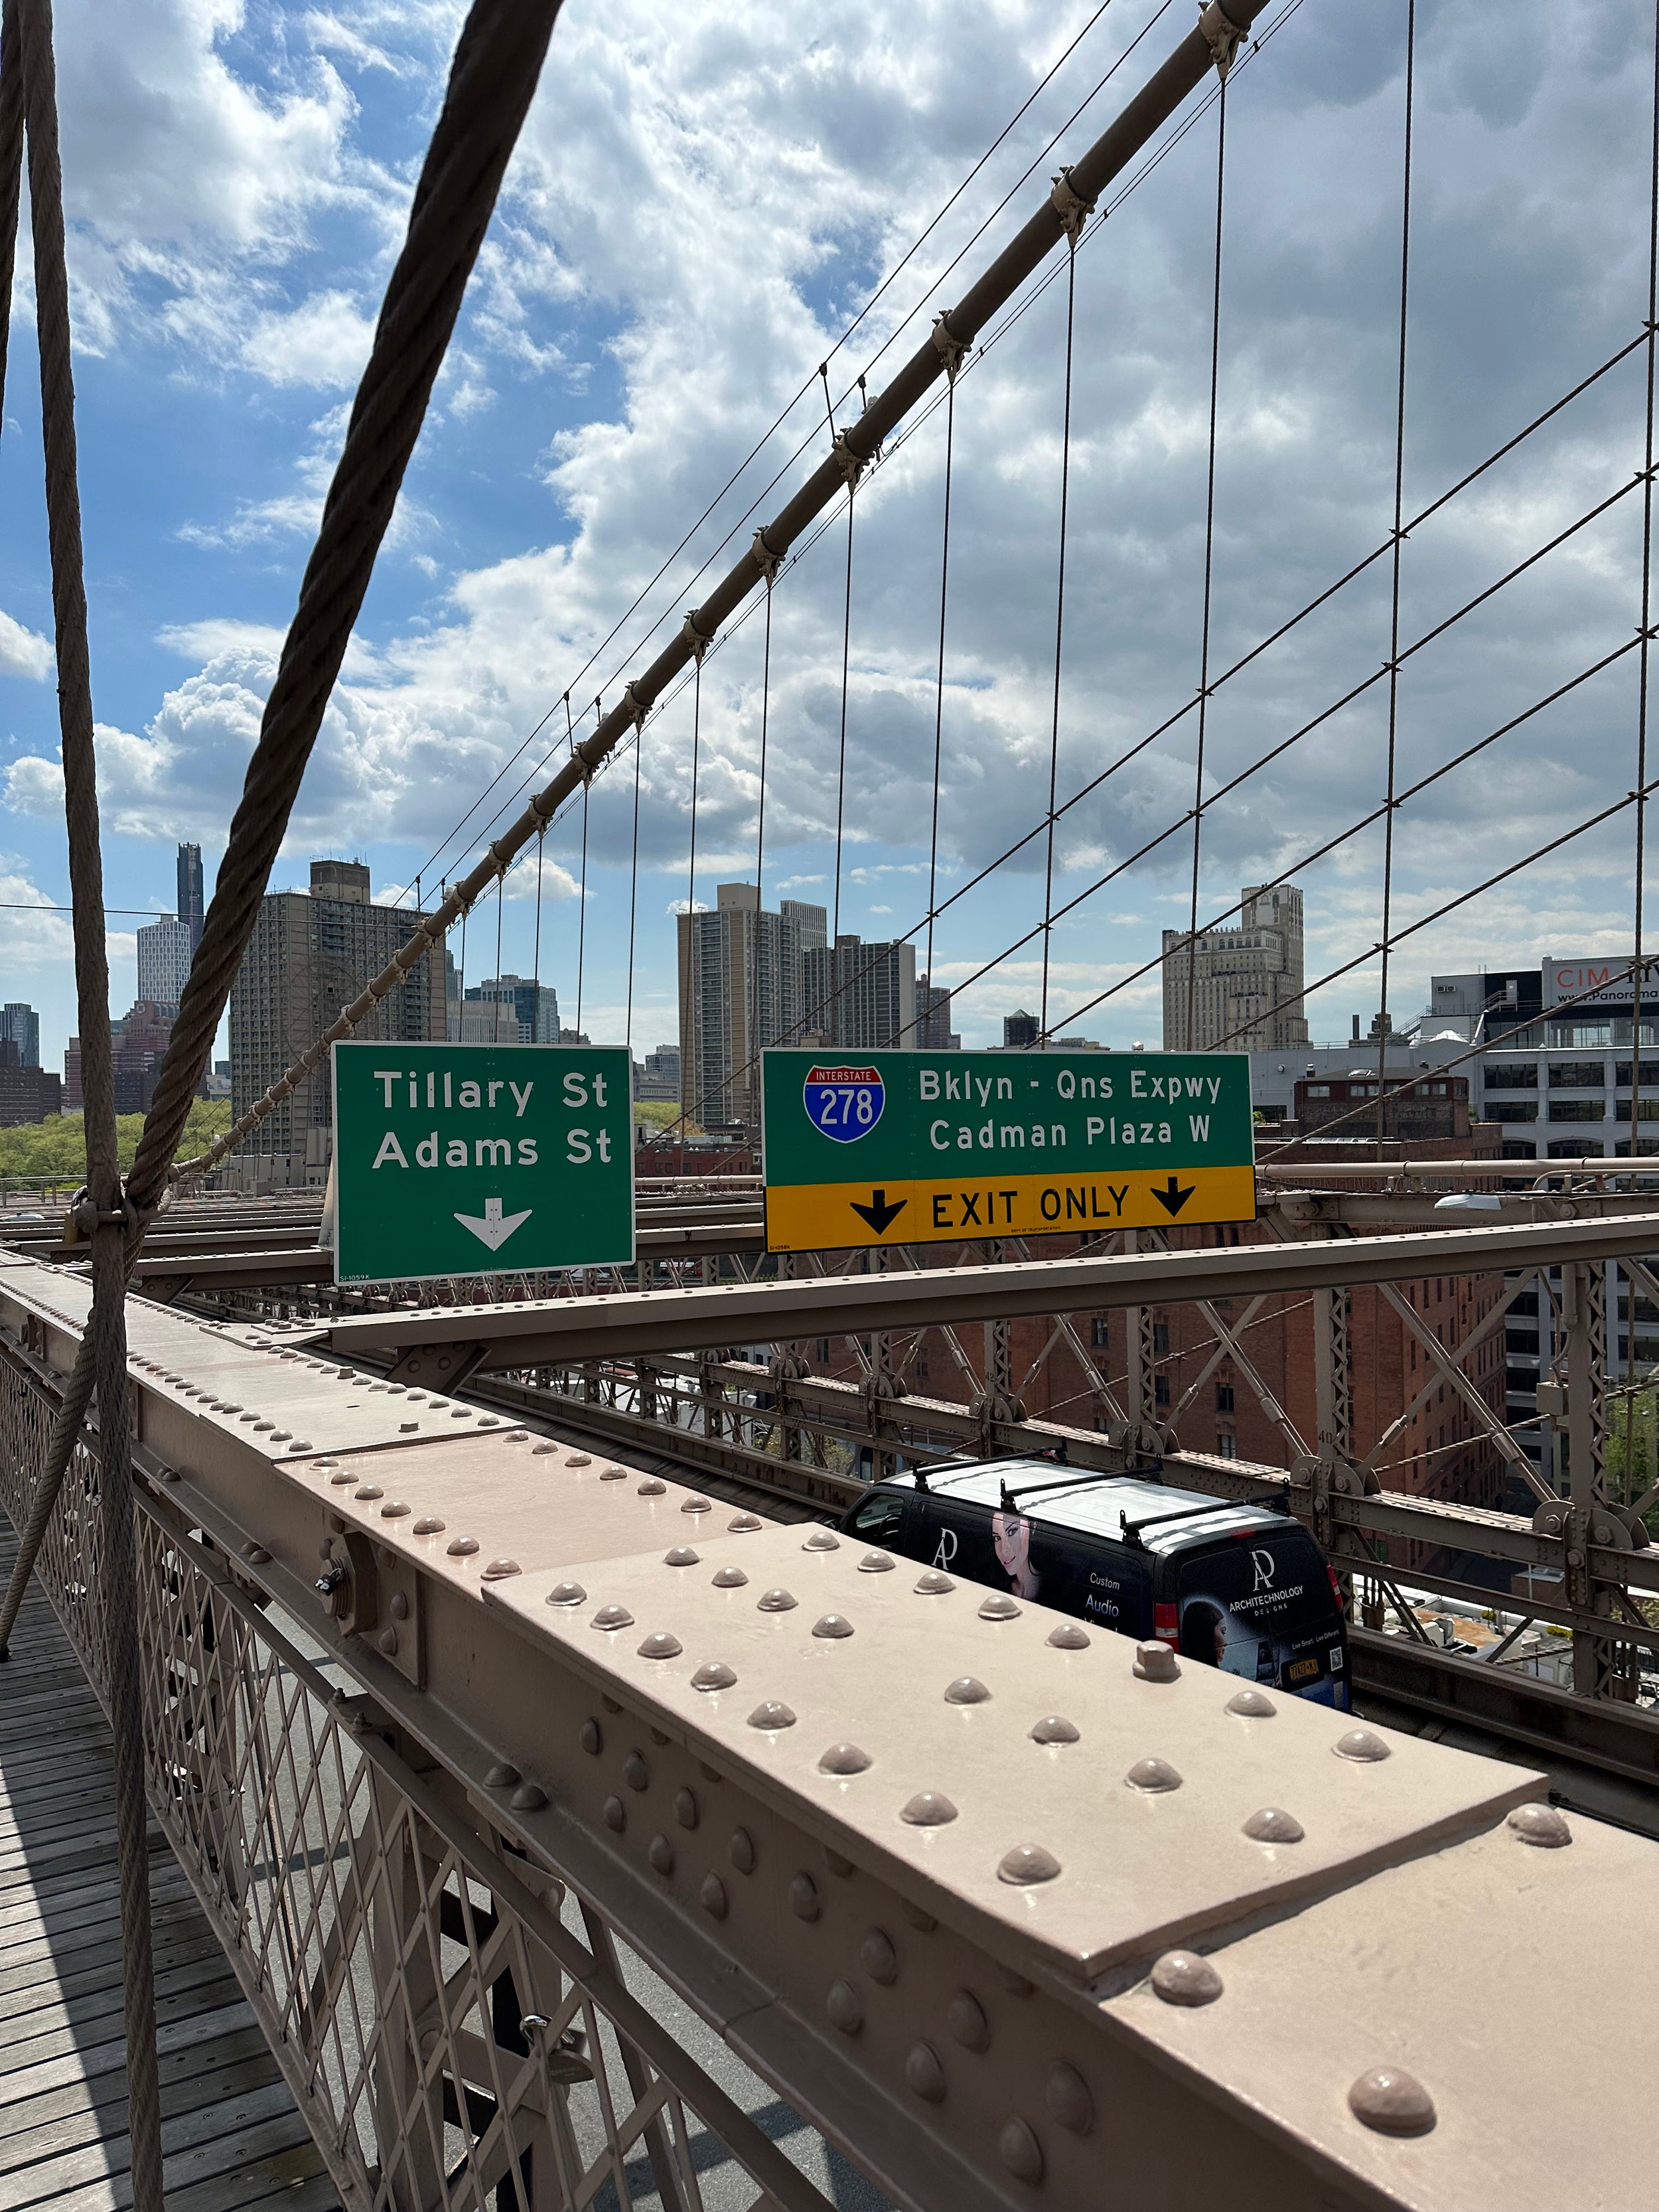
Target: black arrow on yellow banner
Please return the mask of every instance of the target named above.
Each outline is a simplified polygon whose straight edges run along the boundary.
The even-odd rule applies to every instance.
[[[1166,1188],[1152,1189],[1152,1194],[1166,1210],[1171,1217],[1177,1215],[1196,1187],[1178,1187],[1175,1175],[1171,1172]]]
[[[878,1235],[882,1235],[908,1202],[904,1200],[888,1204],[884,1188],[872,1189],[871,1202],[867,1205],[852,1201],[853,1209]]]

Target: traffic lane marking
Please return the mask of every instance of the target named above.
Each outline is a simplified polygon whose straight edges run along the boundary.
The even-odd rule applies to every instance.
[[[987,1236],[1096,1232],[1109,1228],[1254,1221],[1256,1190],[1252,1166],[1190,1168],[1174,1172],[1166,1167],[1089,1176],[845,1182],[769,1187],[765,1194],[767,1249],[776,1252],[892,1243],[921,1243]]]

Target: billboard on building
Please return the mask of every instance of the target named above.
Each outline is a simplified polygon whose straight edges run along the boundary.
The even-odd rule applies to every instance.
[[[1546,957],[1542,963],[1542,1006],[1546,1012],[1565,1000],[1584,1008],[1616,1007],[1628,1010],[1633,999],[1631,972],[1634,951],[1620,955]],[[1644,962],[1644,1012],[1659,998],[1659,959]]]

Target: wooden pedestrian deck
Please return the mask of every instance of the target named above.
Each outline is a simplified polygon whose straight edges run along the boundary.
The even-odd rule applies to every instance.
[[[67,1639],[36,1584],[27,1597],[0,1679],[0,2212],[124,2212],[131,2202],[122,2014],[122,1968],[109,1729]],[[338,2196],[217,1942],[159,1830],[150,1831],[165,2185],[168,2212],[233,2212],[281,2205],[289,2212],[337,2212]],[[0,1513],[0,1582],[9,1571],[15,1539]]]

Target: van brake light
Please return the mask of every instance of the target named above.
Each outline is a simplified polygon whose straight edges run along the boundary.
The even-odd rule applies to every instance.
[[[1169,1642],[1172,1649],[1177,1647],[1179,1636],[1178,1610],[1174,1603],[1154,1603],[1153,1638]]]
[[[1337,1571],[1328,1559],[1327,1571],[1334,1597],[1340,1612],[1345,1610],[1344,1594]]]

